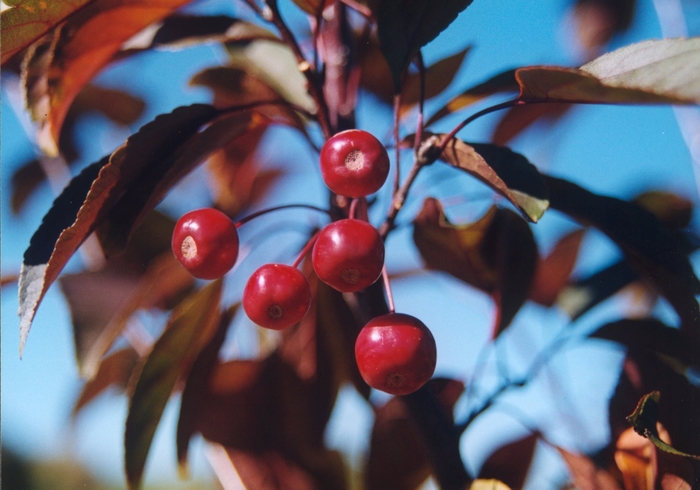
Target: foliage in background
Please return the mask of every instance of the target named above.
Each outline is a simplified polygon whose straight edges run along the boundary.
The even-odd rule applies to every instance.
[[[125,470],[130,488],[139,487],[155,429],[172,394],[181,393],[176,457],[186,475],[190,438],[200,433],[250,489],[414,489],[431,477],[443,489],[522,488],[539,444],[555,448],[570,471],[570,485],[590,489],[692,488],[700,484],[700,389],[691,376],[700,368],[700,283],[689,259],[699,243],[689,227],[693,204],[667,192],[647,192],[631,202],[593,193],[576,184],[538,171],[536,163],[506,147],[513,138],[537,121],[554,123],[577,104],[700,104],[700,38],[649,40],[601,55],[614,35],[629,27],[636,4],[630,0],[578,0],[575,5],[579,39],[590,61],[580,67],[532,66],[484,75],[483,83],[450,91],[452,98],[433,114],[424,114],[424,102],[445,92],[470,52],[466,42],[459,53],[425,67],[421,53],[472,1],[430,2],[423,0],[293,0],[309,18],[310,31],[296,32],[289,28],[275,0],[240,2],[240,18],[178,13],[187,0],[90,0],[63,2],[21,0],[2,13],[3,69],[19,72],[29,112],[37,124],[37,142],[44,153],[13,174],[13,210],[19,210],[55,166],[69,166],[79,159],[74,142],[75,122],[88,111],[99,111],[121,125],[138,120],[145,103],[132,94],[91,84],[94,77],[112,63],[162,46],[180,50],[197,43],[223,43],[229,59],[191,76],[191,84],[212,90],[212,103],[184,106],[158,116],[129,137],[117,150],[81,170],[57,198],[28,246],[19,278],[21,353],[37,308],[51,284],[58,282],[71,308],[78,366],[86,381],[73,415],[110,387],[120,387],[130,399],[125,438]],[[585,455],[554,445],[540,428],[497,449],[474,475],[464,465],[459,438],[506,394],[530,383],[559,344],[543,349],[521,379],[503,375],[498,388],[464,418],[455,419],[454,406],[473,387],[455,379],[435,378],[417,392],[373,406],[375,420],[361,482],[353,482],[341,455],[325,446],[325,430],[341,386],[349,382],[368,402],[371,393],[355,366],[354,340],[366,321],[388,311],[382,281],[358,293],[340,294],[317,279],[307,260],[302,267],[311,284],[314,299],[309,314],[253,359],[222,358],[220,352],[239,307],[222,296],[222,280],[206,284],[194,280],[173,258],[169,243],[175,221],[156,208],[166,194],[203,162],[214,180],[213,203],[235,220],[252,211],[283,174],[258,163],[254,155],[274,125],[287,127],[314,149],[335,133],[355,126],[357,101],[369,94],[395,110],[394,148],[392,201],[378,229],[384,239],[392,233],[417,175],[444,164],[481,182],[493,191],[493,206],[473,222],[452,223],[439,200],[429,196],[413,219],[413,241],[427,269],[444,272],[490,296],[496,313],[490,340],[496,342],[527,301],[563,309],[574,321],[626,287],[634,284],[648,295],[649,308],[663,297],[678,315],[678,325],[667,325],[652,317],[623,319],[601,326],[589,336],[625,345],[628,355],[609,406],[610,442],[595,455]],[[604,232],[620,249],[623,259],[586,277],[571,277],[587,229]],[[561,213],[581,225],[543,256],[531,227],[549,213]],[[498,110],[505,111],[489,142],[467,142],[457,136],[471,121]],[[155,342],[139,334],[138,313],[157,308],[168,316]],[[60,275],[79,247],[92,243],[87,256],[101,266],[83,272]],[[327,209],[335,221],[349,214],[349,200],[330,194]],[[445,134],[431,131],[432,125],[455,113],[465,119]],[[400,175],[398,157],[414,161],[407,175]],[[469,114],[472,104],[492,99],[501,101]],[[417,120],[411,133],[402,129],[412,118]]]

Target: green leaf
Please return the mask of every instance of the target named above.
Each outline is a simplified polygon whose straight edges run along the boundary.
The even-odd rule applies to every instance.
[[[700,461],[700,456],[688,454],[677,450],[660,439],[656,424],[658,419],[660,392],[656,391],[648,394],[642,397],[634,411],[627,419],[637,433],[648,439],[659,449],[668,453]]]
[[[151,443],[162,414],[178,379],[188,373],[194,361],[204,346],[210,341],[216,330],[221,316],[219,309],[222,287],[222,280],[216,280],[206,287],[195,292],[173,312],[164,332],[154,345],[138,376],[130,401],[125,430],[125,467],[129,488],[139,488]]]
[[[391,71],[395,93],[399,93],[401,89],[401,76],[420,49],[434,39],[456,19],[457,15],[471,4],[473,0],[455,0],[447,2],[433,2],[426,0],[380,0],[377,13],[378,34],[382,52],[388,63]]]
[[[175,166],[175,172],[166,173],[175,155],[180,156],[175,163],[181,162],[182,166],[192,165],[194,156],[183,150],[202,152],[202,135],[197,133],[201,127],[220,113],[210,105],[196,104],[176,109],[171,113],[159,116],[143,127],[110,156],[92,164],[73,180],[55,201],[32,238],[24,256],[19,285],[20,355],[24,347],[36,310],[49,287],[84,240],[103,222],[119,203],[133,213],[138,210],[139,219],[146,215],[147,205],[155,206],[154,190],[166,192],[159,180],[173,186],[175,177],[182,177],[183,168]],[[135,222],[136,216],[117,214],[122,218],[131,220],[124,224],[118,242],[122,247]],[[140,194],[134,201],[123,200],[128,190],[136,188]],[[173,141],[180,141],[182,145],[173,145]],[[193,142],[187,139],[197,135]],[[137,203],[143,206],[135,210]],[[122,213],[121,207],[117,207],[118,213]],[[217,134],[224,132],[217,128]]]
[[[0,15],[0,28],[2,32],[2,50],[1,59],[3,64],[17,53],[48,32],[70,16],[96,0],[67,0],[57,1],[35,0],[5,0],[5,4],[12,8],[3,11]]]
[[[577,69],[554,67],[530,67],[517,69],[516,75],[521,91],[518,99],[526,101],[571,102],[579,103],[632,104],[700,104],[700,79],[697,75],[700,71],[700,37],[645,41],[625,47],[604,55]]]
[[[447,219],[438,200],[430,198],[424,202],[423,208],[414,221],[413,239],[421,255],[428,267],[446,272],[461,280],[490,294],[498,306],[498,315],[494,325],[493,338],[497,337],[510,323],[527,298],[534,278],[538,256],[537,248],[531,231],[527,223],[514,212],[494,206],[477,222],[466,225],[453,225]]]
[[[548,191],[541,176],[535,167],[525,157],[506,148],[487,144],[468,144],[454,137],[441,154],[440,159],[455,167],[465,171],[483,182],[510,201],[525,217],[534,222],[538,221],[549,206]],[[436,135],[436,145],[440,144],[445,135]]]

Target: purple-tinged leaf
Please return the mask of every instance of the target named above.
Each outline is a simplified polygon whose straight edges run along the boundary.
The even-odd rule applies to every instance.
[[[552,306],[556,301],[562,289],[568,284],[579,254],[579,250],[585,233],[584,229],[579,229],[566,235],[557,242],[552,250],[547,256],[540,259],[529,298],[533,301],[546,306]]]
[[[523,488],[534,456],[537,442],[539,438],[539,434],[531,434],[520,439],[507,443],[496,450],[489,456],[480,469],[478,476],[481,479],[494,479],[504,483],[510,488],[518,489]]]
[[[399,93],[401,89],[401,79],[402,75],[420,49],[434,39],[455,20],[458,15],[471,4],[473,0],[455,0],[448,2],[431,2],[427,0],[383,0],[378,4],[376,13],[379,39],[382,52],[389,65],[394,85],[394,92]]]
[[[222,280],[216,280],[204,288],[195,292],[174,310],[162,335],[155,343],[145,362],[135,377],[135,383],[130,401],[125,430],[125,467],[128,485],[130,489],[139,488],[151,443],[162,414],[178,379],[187,374],[200,352],[210,341],[216,332],[221,316],[219,306],[222,288]]]
[[[533,101],[618,104],[700,104],[700,79],[697,75],[700,71],[700,37],[645,41],[625,47],[604,55],[576,69],[540,66],[521,68],[516,71],[516,77],[521,88],[519,99],[525,101]]]
[[[534,222],[538,221],[549,206],[548,192],[543,180],[536,168],[525,157],[506,148],[485,144],[468,144],[454,137],[442,153],[439,158],[453,166],[465,171],[486,184],[511,202],[525,217]],[[437,146],[446,135],[435,135]]]

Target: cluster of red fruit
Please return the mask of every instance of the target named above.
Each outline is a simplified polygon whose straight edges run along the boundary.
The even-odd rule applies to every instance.
[[[392,313],[372,319],[359,333],[355,347],[357,365],[364,380],[372,387],[397,396],[414,392],[432,376],[436,362],[436,348],[434,338],[426,326],[414,316]],[[327,224],[313,239],[312,264],[316,275],[325,283],[341,292],[357,292],[379,280],[384,266],[384,243],[376,229],[369,222],[352,217]],[[320,164],[324,182],[334,193],[350,198],[362,198],[379,190],[386,180],[389,170],[389,157],[382,143],[369,133],[361,130],[350,130],[336,134],[325,143],[320,153]],[[209,208],[192,211],[181,217],[174,230],[172,245],[175,256],[193,276],[204,279],[215,279],[223,276],[234,266],[238,255],[239,241],[236,224],[218,210]],[[266,264],[255,271],[245,286],[242,302],[245,312],[253,322],[263,327],[278,330],[286,328],[300,321],[310,308],[312,297],[307,278],[296,267],[283,264]]]

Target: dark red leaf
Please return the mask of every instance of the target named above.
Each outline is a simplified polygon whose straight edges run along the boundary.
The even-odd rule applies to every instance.
[[[573,13],[578,41],[587,53],[591,55],[596,54],[609,42],[614,35],[626,31],[630,25],[635,11],[635,0],[577,0]]]
[[[401,89],[401,76],[419,50],[435,38],[456,19],[457,15],[471,4],[473,0],[459,0],[443,3],[436,3],[425,0],[382,0],[378,5],[376,14],[377,18],[378,34],[382,52],[389,65],[394,85],[394,93],[399,93]]]
[[[556,301],[561,290],[568,284],[579,254],[579,251],[585,232],[582,228],[566,235],[558,241],[548,255],[540,259],[530,293],[530,299],[545,306],[552,306]]]
[[[533,459],[539,435],[535,434],[531,434],[523,438],[502,446],[489,456],[480,469],[478,477],[481,479],[494,479],[499,480],[513,489],[523,488],[526,479]]]
[[[572,482],[576,488],[583,490],[621,490],[621,487],[613,476],[607,471],[597,466],[593,460],[584,455],[572,453],[558,446],[557,449],[563,458],[570,472]]]
[[[494,144],[499,145],[506,145],[514,138],[526,129],[536,123],[541,122],[551,125],[556,122],[567,113],[572,106],[571,104],[526,104],[513,107],[506,111],[495,128],[491,139]]]
[[[439,202],[433,199],[426,199],[422,210],[414,221],[414,241],[428,267],[446,272],[492,295],[498,306],[499,315],[494,326],[494,339],[506,328],[526,299],[535,274],[537,259],[537,248],[531,231],[526,222],[513,212],[494,207],[478,221],[469,225],[452,225],[446,218]]]
[[[194,361],[216,332],[221,316],[219,309],[222,286],[221,280],[217,280],[206,287],[193,293],[172,314],[164,332],[154,345],[151,352],[139,372],[135,373],[135,385],[131,396],[125,431],[125,469],[129,488],[139,488],[151,443],[162,414],[178,379],[188,373]]]

